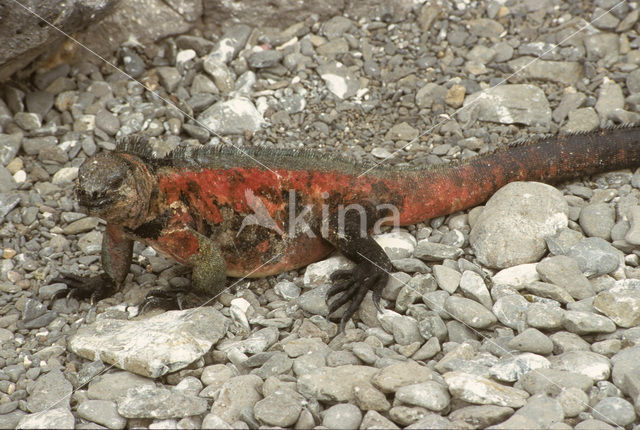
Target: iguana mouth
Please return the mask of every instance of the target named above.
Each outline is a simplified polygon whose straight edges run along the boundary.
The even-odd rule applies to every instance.
[[[108,205],[113,204],[114,200],[111,196],[102,196],[98,198],[88,195],[81,191],[77,193],[78,202],[80,206],[89,209],[98,209],[103,208]]]

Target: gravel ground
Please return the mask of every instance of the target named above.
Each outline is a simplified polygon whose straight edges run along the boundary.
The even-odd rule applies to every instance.
[[[396,164],[439,164],[480,154],[532,134],[588,131],[602,126],[638,122],[640,107],[640,45],[637,3],[612,1],[558,2],[548,1],[474,3],[462,1],[422,4],[404,16],[388,11],[373,19],[335,18],[282,24],[280,29],[234,25],[221,35],[194,32],[154,46],[123,45],[117,55],[118,67],[156,92],[155,96],[109,65],[65,66],[5,86],[0,103],[0,343],[0,427],[153,428],[252,428],[265,427],[328,428],[639,428],[640,398],[640,172],[618,171],[552,186],[523,182],[504,187],[487,205],[378,236],[397,269],[383,293],[386,311],[378,316],[369,296],[343,334],[325,318],[328,275],[352,263],[337,255],[303,269],[267,279],[236,282],[211,305],[194,311],[150,312],[147,319],[135,318],[138,304],[150,288],[189,285],[189,273],[139,243],[125,290],[93,306],[76,300],[49,300],[62,285],[48,282],[62,271],[84,274],[98,273],[103,222],[79,213],[72,186],[83,160],[101,151],[114,149],[114,139],[140,131],[154,137],[154,149],[159,156],[179,145],[224,144],[316,149],[352,157]]]

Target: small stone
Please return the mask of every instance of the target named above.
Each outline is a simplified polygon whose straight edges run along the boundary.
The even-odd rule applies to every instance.
[[[434,381],[428,381],[418,384],[409,385],[402,387],[396,391],[395,398],[396,399],[408,405],[423,407],[436,412],[441,412],[449,405],[450,397],[446,387],[439,383]]]
[[[576,416],[587,409],[589,400],[587,394],[582,390],[576,387],[568,387],[560,392],[557,397],[557,399],[563,410],[565,417],[569,418]]]
[[[452,295],[458,287],[462,276],[459,272],[446,266],[442,265],[434,265],[432,268],[434,277],[440,288],[446,291]]]
[[[456,296],[450,296],[445,303],[445,310],[451,314],[456,319],[473,328],[479,329],[488,327],[495,323],[497,320],[493,313],[481,304],[469,299]]]
[[[632,423],[636,420],[636,414],[634,410],[634,406],[625,399],[618,397],[606,397],[593,406],[593,416],[597,419],[620,427],[624,427]]]
[[[354,386],[360,384],[368,384],[373,375],[380,371],[373,367],[354,365],[341,365],[341,366],[321,368],[312,373],[303,375],[298,378],[297,385],[298,392],[302,394],[307,398],[313,398],[322,401],[351,402],[355,401],[353,390]]]
[[[558,306],[554,306],[550,304],[538,303],[533,303],[528,306],[527,313],[527,317],[526,321],[529,326],[539,329],[546,330],[556,330],[562,327],[563,322],[564,310]]]
[[[481,406],[466,406],[451,412],[448,417],[453,421],[462,421],[476,428],[486,428],[492,425],[502,422],[512,415],[514,411],[513,408],[501,406],[489,405],[483,405]]]
[[[219,312],[210,307],[201,307],[196,310],[171,311],[143,320],[132,321],[117,319],[104,318],[81,328],[68,341],[69,349],[78,355],[91,360],[100,359],[104,361],[145,376],[154,377],[181,369],[201,357],[226,332],[227,320]]]
[[[420,365],[413,361],[406,361],[393,364],[383,368],[372,377],[371,382],[385,393],[395,392],[400,388],[404,386],[428,381],[432,379],[432,371],[428,368]]]
[[[117,411],[122,417],[129,418],[151,418],[160,419],[179,418],[202,414],[207,410],[207,403],[206,399],[195,396],[182,394],[175,390],[170,390],[162,387],[148,386],[138,386],[127,391],[125,395],[117,399]]]
[[[518,330],[524,328],[524,323],[528,310],[529,302],[523,297],[517,294],[508,294],[496,300],[492,309],[493,313],[501,323],[513,329]]]
[[[445,381],[453,398],[460,399],[473,404],[487,404],[517,408],[524,406],[529,395],[528,393],[522,390],[503,385],[483,377],[475,375],[458,372],[448,372],[443,375]]]
[[[263,117],[256,109],[252,102],[245,98],[239,97],[232,99],[216,103],[207,109],[199,115],[198,120],[211,130],[221,135],[232,134],[242,134],[246,131],[254,132],[260,129],[264,121]]]
[[[438,243],[430,242],[426,239],[419,241],[415,249],[414,254],[416,257],[426,261],[439,261],[447,259],[456,259],[463,254],[463,249],[449,245]]]
[[[520,351],[531,352],[536,354],[547,355],[553,351],[553,342],[548,337],[538,330],[534,328],[528,328],[508,342],[509,347]]]
[[[385,137],[386,140],[392,140],[396,141],[400,140],[405,141],[411,141],[415,139],[419,134],[418,130],[412,127],[406,122],[402,122],[393,126],[386,134]]]
[[[290,427],[295,424],[302,410],[302,404],[303,398],[297,393],[291,390],[279,390],[258,401],[254,406],[254,414],[255,418],[266,425],[284,427]]]
[[[27,400],[27,406],[32,413],[45,411],[54,406],[68,409],[73,387],[71,383],[66,379],[61,371],[55,369],[38,377],[33,386],[30,395]]]
[[[111,429],[122,429],[126,427],[127,420],[118,414],[115,401],[105,400],[86,400],[79,404],[77,408],[77,412],[78,416],[87,420],[104,426]]]
[[[173,67],[164,66],[156,68],[156,72],[158,75],[161,85],[169,92],[174,92],[181,81],[181,76],[177,69]]]
[[[28,131],[35,130],[41,127],[42,123],[42,120],[39,114],[26,112],[19,112],[14,115],[14,120],[18,126],[24,130]]]
[[[583,230],[588,236],[601,238],[607,240],[611,239],[611,230],[615,222],[615,210],[611,205],[604,203],[598,203],[594,204],[588,205],[581,209],[579,221]]]
[[[630,227],[625,236],[624,239],[631,244],[636,245],[640,245],[640,206],[635,206],[630,209],[630,216],[631,218]]]
[[[568,310],[564,314],[563,326],[567,330],[573,333],[580,335],[599,333],[611,333],[615,331],[616,327],[613,321],[606,317],[594,313]]]
[[[566,256],[559,255],[544,259],[536,265],[536,269],[544,281],[564,288],[573,298],[579,300],[591,297],[596,293],[587,278],[583,274],[578,262],[576,260]]]
[[[505,84],[471,94],[464,100],[464,106],[472,105],[480,120],[509,124],[520,123],[518,124],[532,125],[537,124],[542,125],[549,124],[551,120],[551,111],[544,92],[536,86],[528,84]]]
[[[608,358],[590,351],[569,351],[549,358],[552,363],[552,367],[564,370],[580,373],[591,378],[592,380],[597,381],[605,380],[609,378],[611,371],[611,364]]]
[[[320,77],[324,80],[327,87],[334,95],[341,99],[346,99],[355,95],[360,88],[360,85],[356,77],[341,63],[333,61],[322,64],[316,70]]]
[[[283,57],[282,53],[278,50],[272,49],[267,49],[259,51],[253,52],[248,58],[248,63],[250,67],[258,69],[263,68],[271,67],[276,65],[281,61]]]
[[[585,375],[570,371],[552,368],[539,368],[525,373],[520,379],[522,387],[531,394],[541,393],[545,393],[551,396],[556,396],[563,391],[571,388],[575,388],[583,392],[588,391],[593,384],[593,379]]]
[[[465,295],[480,303],[488,309],[492,308],[493,304],[491,297],[482,277],[475,272],[470,270],[467,270],[463,272],[460,282],[460,288]]]
[[[621,281],[617,281],[614,287],[597,295],[593,303],[594,308],[608,317],[618,326],[627,328],[636,326],[640,324],[640,286],[636,285],[626,285]]]
[[[325,410],[322,422],[323,426],[329,429],[358,429],[362,420],[362,413],[356,405],[342,403],[335,405]]]
[[[75,418],[68,408],[60,407],[60,408],[44,410],[44,411],[28,415],[21,417],[15,428],[18,429],[39,429],[62,428],[74,428],[75,422]]]

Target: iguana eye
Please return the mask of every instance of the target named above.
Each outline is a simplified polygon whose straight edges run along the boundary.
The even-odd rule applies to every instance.
[[[124,180],[124,177],[120,175],[119,176],[112,178],[109,183],[109,188],[113,190],[119,188],[122,184]]]

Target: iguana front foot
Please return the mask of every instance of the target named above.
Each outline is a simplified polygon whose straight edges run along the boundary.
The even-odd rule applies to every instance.
[[[168,288],[164,289],[160,288],[149,291],[139,306],[140,314],[145,313],[149,307],[158,307],[164,310],[182,310],[191,306],[185,306],[185,297],[189,290],[178,288]]]
[[[51,303],[64,296],[68,299],[72,297],[80,299],[84,299],[89,298],[92,305],[96,302],[112,295],[116,292],[116,286],[112,278],[105,273],[96,276],[88,277],[79,276],[71,273],[66,273],[57,278],[51,280],[50,283],[63,283],[67,285],[67,288],[58,291],[51,296]]]
[[[343,331],[346,323],[353,315],[360,305],[369,290],[371,290],[373,295],[373,301],[378,311],[382,312],[382,308],[380,304],[381,293],[387,281],[387,274],[375,266],[365,263],[361,263],[353,269],[336,271],[331,276],[332,285],[327,294],[327,301],[340,292],[344,292],[341,296],[334,300],[329,306],[329,315],[346,303],[352,301],[340,319],[340,330]]]

